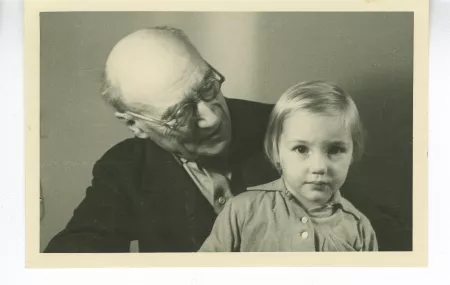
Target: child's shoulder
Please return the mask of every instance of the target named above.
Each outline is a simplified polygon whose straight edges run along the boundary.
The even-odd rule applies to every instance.
[[[281,178],[278,179],[271,182],[255,186],[249,187],[247,188],[247,192],[252,191],[260,191],[262,192],[267,191],[271,192],[272,191],[282,191],[284,190],[284,186],[283,182]]]
[[[265,184],[249,187],[248,186],[247,190],[233,198],[233,202],[241,204],[242,203],[255,203],[259,204],[265,201],[272,201],[277,194],[283,189],[280,187],[280,183],[279,179]]]
[[[350,201],[343,197],[341,197],[340,200],[340,202],[342,206],[345,211],[351,214],[359,220],[359,221],[364,222],[369,222],[368,218],[351,203]]]

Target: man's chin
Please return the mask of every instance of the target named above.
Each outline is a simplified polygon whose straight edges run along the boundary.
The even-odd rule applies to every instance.
[[[216,143],[212,145],[208,146],[203,146],[199,148],[197,152],[199,157],[200,156],[207,157],[212,157],[219,156],[223,154],[227,151],[229,144],[229,142],[225,141],[221,141],[223,142]]]

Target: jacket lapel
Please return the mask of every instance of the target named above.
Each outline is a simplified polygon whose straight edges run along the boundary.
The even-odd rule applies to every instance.
[[[148,217],[152,224],[149,224],[160,237],[159,243],[178,244],[179,250],[184,251],[188,250],[202,241],[197,238],[198,232],[196,223],[206,217],[196,217],[203,214],[205,207],[212,212],[212,207],[206,199],[200,192],[197,187],[183,167],[179,163],[172,154],[168,153],[150,141],[146,145],[144,168],[142,175],[141,189],[145,194],[145,201],[148,205],[145,209],[149,209]]]

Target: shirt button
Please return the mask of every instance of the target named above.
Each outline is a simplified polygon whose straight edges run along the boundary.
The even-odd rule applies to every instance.
[[[306,239],[308,236],[308,232],[303,232],[298,234],[304,239]]]
[[[224,197],[220,197],[218,200],[218,202],[220,205],[224,205],[226,203],[226,199]]]
[[[308,222],[308,218],[306,217],[302,217],[301,220],[302,223],[307,223]]]

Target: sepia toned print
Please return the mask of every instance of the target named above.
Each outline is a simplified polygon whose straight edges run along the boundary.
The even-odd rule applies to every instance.
[[[277,169],[263,149],[270,113],[284,91],[298,82],[321,80],[335,83],[349,93],[356,104],[365,133],[365,148],[358,159],[353,160],[355,140],[349,153],[349,164],[314,173],[316,178],[325,177],[334,169],[347,174],[326,200],[344,206],[331,209],[330,215],[346,213],[346,221],[362,219],[370,233],[339,245],[341,234],[329,240],[314,223],[306,239],[304,230],[291,228],[302,224],[302,216],[289,216],[290,223],[258,215],[258,234],[250,234],[250,244],[262,244],[245,250],[205,250],[210,251],[247,251],[274,254],[314,251],[379,251],[375,253],[356,253],[370,265],[380,264],[376,260],[384,254],[401,257],[422,256],[426,238],[415,238],[415,227],[424,224],[416,219],[416,190],[414,173],[416,140],[414,103],[416,91],[416,14],[411,11],[344,11],[326,12],[314,11],[266,12],[240,11],[144,11],[138,12],[112,11],[70,12],[44,11],[39,14],[39,93],[40,133],[39,146],[40,175],[37,181],[41,188],[41,221],[36,223],[40,244],[32,244],[34,260],[55,260],[57,253],[75,259],[82,258],[79,253],[91,253],[88,260],[100,267],[105,253],[118,257],[120,266],[159,266],[170,264],[171,254],[182,254],[176,262],[182,266],[183,260],[214,261],[215,253],[197,253],[209,236],[213,236],[217,216],[221,216],[261,185],[277,180],[288,171]],[[251,210],[246,204],[244,220],[262,210],[266,202],[253,200]],[[310,220],[308,204],[292,190],[293,199]],[[293,237],[272,235],[286,225]],[[260,265],[253,259],[243,254],[246,265]],[[280,205],[270,202],[273,214],[282,209]],[[313,146],[301,156],[315,155]],[[310,191],[319,194],[324,186],[318,186]],[[224,235],[226,244],[236,238]],[[283,240],[300,246],[283,246]],[[317,246],[303,248],[303,241]],[[286,189],[281,187],[276,195],[282,195]],[[271,234],[275,239],[263,245]],[[358,229],[360,223],[345,228]],[[296,124],[310,120],[302,117]],[[265,247],[272,242],[281,246]],[[398,261],[399,266],[410,264]],[[351,264],[344,261],[339,266]]]

